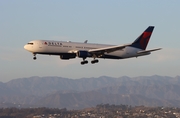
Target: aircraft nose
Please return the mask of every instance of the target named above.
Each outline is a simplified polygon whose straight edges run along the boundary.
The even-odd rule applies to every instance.
[[[27,49],[27,45],[24,45],[24,49],[28,50]]]

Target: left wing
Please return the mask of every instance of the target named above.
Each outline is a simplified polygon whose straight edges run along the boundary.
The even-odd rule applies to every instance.
[[[97,55],[95,56],[102,55],[105,53],[110,53],[115,51],[124,49],[126,46],[130,46],[132,44],[129,44],[125,45],[120,45],[108,47],[103,48],[93,49],[92,49],[87,52]]]

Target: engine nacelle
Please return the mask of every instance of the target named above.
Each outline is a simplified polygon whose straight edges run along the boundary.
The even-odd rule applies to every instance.
[[[77,54],[77,56],[81,58],[92,57],[92,53],[91,55],[88,51],[78,51]]]
[[[66,54],[62,54],[64,55],[60,55],[60,59],[67,60],[71,59],[76,57],[76,55],[72,55],[68,54],[70,55]]]

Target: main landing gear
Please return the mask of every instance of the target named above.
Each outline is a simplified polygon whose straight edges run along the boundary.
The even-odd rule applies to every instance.
[[[34,55],[33,59],[36,60],[37,59],[36,54],[32,54]]]
[[[81,65],[87,64],[88,62],[89,61],[85,60],[81,62]]]
[[[95,59],[90,62],[93,64],[98,63],[100,61],[96,59]]]
[[[84,57],[83,60],[81,63],[81,65],[87,64],[88,63],[87,59],[86,61]]]
[[[85,60],[85,57],[81,63],[81,65],[87,64],[88,62],[89,61]],[[95,59],[90,62],[93,64],[98,63],[100,61],[96,59]]]

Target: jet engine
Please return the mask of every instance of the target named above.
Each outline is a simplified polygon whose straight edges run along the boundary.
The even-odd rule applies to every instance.
[[[71,54],[62,54],[64,55],[60,55],[60,59],[64,60],[68,60],[76,57],[76,55],[75,54],[71,55],[73,54],[69,55]]]
[[[92,54],[87,51],[78,51],[77,54],[77,56],[81,58],[92,57]]]

